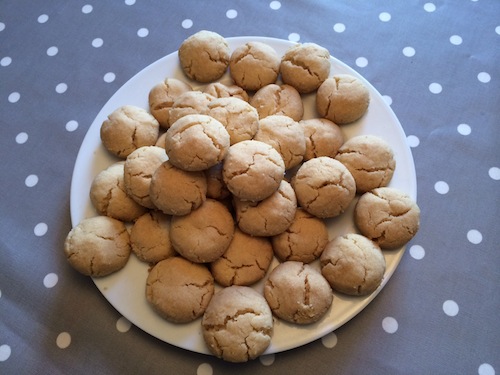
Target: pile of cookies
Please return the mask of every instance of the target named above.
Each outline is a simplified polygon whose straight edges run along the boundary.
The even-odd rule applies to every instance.
[[[245,43],[231,52],[225,39],[216,32],[201,31],[184,40],[177,53],[186,80],[167,78],[150,89],[148,110],[130,105],[119,107],[103,122],[100,133],[103,146],[117,158],[115,163],[95,176],[90,191],[90,199],[98,215],[81,221],[67,236],[64,248],[69,263],[82,274],[94,277],[106,276],[123,268],[131,254],[151,266],[145,285],[146,299],[153,309],[168,321],[181,324],[200,318],[204,340],[213,354],[228,361],[243,362],[260,356],[270,344],[273,331],[273,317],[295,324],[309,324],[320,320],[332,306],[333,291],[359,297],[374,292],[382,282],[386,266],[382,250],[400,248],[414,236],[419,227],[419,208],[406,193],[388,186],[396,166],[392,149],[383,139],[370,135],[361,135],[345,140],[340,126],[355,122],[366,113],[370,102],[369,92],[361,80],[351,75],[330,75],[330,54],[326,49],[313,43],[296,44],[280,57],[270,45],[259,42]],[[355,204],[354,220],[359,232],[330,239],[325,219],[341,216],[351,204]],[[317,118],[305,119],[302,95],[315,95]],[[228,70],[232,83],[217,82]],[[265,286],[258,292],[251,286],[262,280]],[[270,270],[273,259],[279,259],[279,265]],[[193,89],[194,82],[202,88]]]

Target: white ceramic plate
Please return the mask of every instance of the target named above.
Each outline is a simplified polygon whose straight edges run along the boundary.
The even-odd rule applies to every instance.
[[[121,87],[104,106],[95,119],[84,139],[77,157],[72,178],[70,203],[72,225],[76,225],[84,218],[97,215],[89,199],[89,190],[93,179],[98,173],[117,160],[108,153],[101,144],[99,132],[102,123],[110,113],[120,106],[130,104],[148,109],[148,93],[153,86],[167,77],[171,77],[186,80],[179,67],[177,51],[155,62],[140,72]],[[159,317],[149,306],[145,297],[145,282],[148,271],[148,265],[139,261],[133,254],[125,268],[115,274],[102,278],[94,278],[95,284],[108,301],[128,320],[148,333],[168,343],[194,352],[209,353],[204,343],[200,327],[200,319],[188,324],[172,324]],[[344,73],[356,76],[364,82],[370,90],[371,101],[367,114],[356,123],[341,127],[346,139],[358,134],[373,134],[386,140],[392,147],[396,160],[396,169],[390,186],[406,192],[416,201],[416,180],[414,164],[411,153],[406,143],[406,137],[398,120],[391,109],[371,84],[344,63],[331,58],[331,75]],[[370,303],[387,282],[395,270],[404,252],[404,248],[394,251],[384,251],[387,266],[383,282],[379,289],[369,296],[356,298],[335,294],[332,307],[324,318],[315,324],[304,326],[295,325],[276,320],[272,342],[265,354],[275,353],[297,347],[315,340],[331,332],[351,319]],[[339,217],[328,221],[330,238],[349,232],[356,231],[352,218],[354,205],[353,201],[349,210]],[[227,39],[231,50],[249,41],[259,41],[270,44],[280,56],[294,43],[283,40],[259,37],[236,37]],[[317,117],[315,110],[314,94],[304,96],[305,118]],[[230,83],[228,73],[220,80],[225,83]],[[263,281],[253,287],[262,292]],[[193,82],[189,82],[195,87],[200,86]],[[275,259],[271,269],[278,263]]]

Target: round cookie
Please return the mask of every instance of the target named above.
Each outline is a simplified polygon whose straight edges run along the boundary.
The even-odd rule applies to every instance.
[[[316,97],[316,108],[321,117],[324,117],[340,125],[354,122],[363,116],[367,110],[369,105],[370,99],[369,91],[360,79],[350,75],[344,74],[340,74],[326,79],[317,90]]]
[[[231,55],[229,67],[231,77],[237,85],[246,90],[255,91],[269,84],[276,82],[279,74],[280,58],[275,50],[270,46],[261,42],[253,41],[240,46],[235,49]]]
[[[272,237],[272,245],[274,253],[281,261],[297,261],[305,263],[310,263],[320,257],[329,239],[328,229],[324,220],[320,219],[313,215],[302,209],[297,209],[293,220],[290,226],[282,233]]]
[[[207,85],[203,91],[203,92],[211,95],[216,98],[220,98],[233,97],[243,100],[247,102],[249,101],[249,97],[247,92],[242,88],[236,85],[226,85],[222,83],[218,82],[214,82]]]
[[[349,170],[355,179],[356,185],[357,193],[364,193],[375,188],[387,186],[392,178],[396,164],[393,151],[387,142],[377,136],[371,135],[360,135],[347,140],[340,148],[335,158],[344,164]]]
[[[132,250],[140,261],[154,264],[162,260],[176,255],[170,240],[170,216],[164,214],[159,211],[151,211],[143,215],[137,219],[131,228],[130,233],[130,241]]]
[[[102,124],[100,130],[100,138],[105,148],[110,152],[120,158],[124,159],[131,153],[140,147],[154,145],[159,135],[159,123],[152,115],[142,108],[130,105],[125,105],[112,112]]]
[[[260,120],[259,125],[259,130],[255,136],[254,140],[263,142],[269,144],[279,152],[283,159],[286,170],[295,167],[301,163],[306,150],[306,143],[303,129],[298,122],[287,116],[281,115],[271,115]]]
[[[233,285],[250,285],[264,278],[273,258],[273,252],[271,244],[268,238],[251,236],[236,228],[233,239],[225,253],[218,259],[210,264],[210,269],[216,282],[225,287]]]
[[[192,35],[182,42],[178,52],[181,67],[186,75],[191,79],[200,82],[207,83],[219,79],[225,72],[229,64],[230,52],[229,46],[226,40],[220,35],[214,32],[205,30],[202,30]]]
[[[222,200],[229,197],[231,193],[229,191],[223,179],[222,172],[223,165],[222,162],[204,171],[206,177],[207,185],[207,190],[206,197],[218,200]]]
[[[306,143],[306,150],[304,156],[304,160],[309,160],[316,157],[322,156],[326,156],[334,158],[337,154],[339,149],[344,142],[344,137],[340,127],[330,120],[323,118],[312,118],[314,119],[303,120],[299,122],[303,129]]]
[[[148,210],[143,206],[139,204],[127,195],[124,183],[124,166],[125,162],[121,161],[113,164],[99,173],[94,179],[91,186],[89,195],[92,203],[99,214],[111,217],[121,221],[129,222],[134,220],[145,213]]]
[[[362,195],[355,206],[354,215],[354,220],[356,225],[362,234],[375,242],[383,249],[395,249],[404,245],[412,239],[419,229],[420,210],[416,203],[405,193],[395,188],[381,187],[373,190]]]
[[[178,120],[167,130],[167,134],[165,140],[165,150],[171,163],[177,167],[189,171],[199,171],[207,169],[217,164],[223,160],[227,153],[230,145],[230,137],[228,132],[222,124],[217,120],[210,116],[198,114],[193,114],[184,116]]]
[[[267,198],[277,190],[284,176],[285,168],[282,156],[271,146],[263,142],[252,140],[237,143],[231,146],[223,164],[223,178],[229,191],[235,196],[242,200],[258,201]]]
[[[340,162],[332,158],[323,156],[312,159],[303,163],[298,170],[292,181],[299,205],[305,210],[314,215],[320,218],[329,218],[337,216],[344,212],[355,197],[356,190],[355,181],[348,169]]]
[[[273,318],[271,310],[262,295],[250,287],[233,285],[220,290],[213,296],[202,318],[202,333],[208,348],[217,357],[230,362],[244,362],[254,359],[263,354],[270,344],[273,331]]]
[[[255,236],[273,236],[284,232],[291,224],[294,218],[297,207],[297,202],[294,190],[287,181],[282,180],[277,191],[267,198],[261,201],[256,202],[248,201],[243,201],[237,198],[233,198],[238,227],[245,233]]]
[[[205,175],[202,171],[196,172],[186,171],[173,166],[168,160],[159,166],[155,171],[151,179],[149,195],[153,205],[167,215],[185,215],[198,208],[205,201],[207,192],[207,181]]]
[[[148,98],[149,106],[151,114],[157,119],[161,127],[168,129],[170,125],[169,118],[170,109],[177,98],[184,93],[193,90],[190,85],[178,79],[172,78],[167,78],[162,82],[157,84],[150,90]]]
[[[360,296],[369,294],[376,290],[383,280],[386,264],[385,259],[378,245],[364,236],[352,233],[341,236],[334,239],[328,243],[320,258],[321,270],[322,274],[328,281],[333,289],[342,293],[356,296]]]
[[[259,116],[261,119],[271,115],[284,115],[290,117],[296,121],[300,121],[303,117],[304,113],[304,108],[302,99],[299,93],[293,86],[287,85],[270,84],[263,87],[256,92],[250,100],[250,104],[257,109]]]
[[[328,78],[330,71],[330,54],[327,49],[314,43],[305,43],[303,44],[298,44],[289,48],[281,59],[280,70],[283,82],[296,88],[301,93],[309,93],[315,90]]]
[[[332,304],[333,298],[333,292],[327,280],[315,269],[310,265],[294,261],[287,261],[278,265],[270,274],[264,286],[264,296],[274,314],[279,318],[292,323],[301,324],[308,324],[316,322],[324,316]]]
[[[170,237],[175,250],[180,254],[187,259],[197,263],[205,263],[212,262],[222,256],[229,246],[234,234],[235,227],[233,218],[227,207],[223,203],[208,198],[199,208],[186,215],[173,217],[171,223]]]
[[[124,167],[124,183],[127,194],[135,201],[141,205],[148,208],[155,208],[155,207],[150,198],[149,192],[152,175],[160,165],[168,159],[164,149],[156,146],[144,146],[131,153],[126,159]]]
[[[189,91],[179,95],[172,105],[169,112],[169,122],[170,126],[174,124],[177,120],[184,116],[192,114],[207,114],[209,102],[215,98],[210,95],[199,91]]]
[[[181,257],[171,257],[157,263],[151,270],[148,275],[146,282],[146,298],[148,302],[157,313],[168,321],[175,323],[187,323],[192,321],[203,315],[214,293],[214,281],[212,275],[205,266],[191,262]]]
[[[68,233],[64,243],[64,252],[70,265],[79,272],[87,276],[98,277],[106,276],[123,268],[126,264],[129,258],[131,250],[128,231],[124,223],[118,220],[105,216],[97,216],[84,219]]]

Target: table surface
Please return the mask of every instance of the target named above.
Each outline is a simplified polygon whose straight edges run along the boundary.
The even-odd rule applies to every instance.
[[[500,84],[500,2],[496,0],[362,1],[185,1],[23,1],[0,1],[0,174],[1,178],[0,225],[0,374],[148,373],[153,374],[296,374],[469,374],[492,375],[500,370],[500,300],[497,288],[500,284],[500,203]],[[225,36],[261,36],[321,44],[335,57],[362,74],[383,96],[401,122],[415,162],[421,222],[420,230],[407,246],[399,267],[381,293],[357,316],[331,334],[296,349],[264,356],[244,364],[231,364],[207,355],[194,353],[162,342],[132,325],[107,302],[90,279],[70,268],[63,253],[63,241],[71,228],[69,196],[73,167],[83,138],[100,109],[123,84],[148,65],[177,49],[184,39],[203,28]]]

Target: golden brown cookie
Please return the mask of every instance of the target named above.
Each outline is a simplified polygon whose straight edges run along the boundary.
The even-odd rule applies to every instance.
[[[287,85],[270,84],[263,87],[256,92],[250,100],[250,104],[257,109],[259,116],[261,119],[271,115],[284,115],[290,117],[296,121],[300,121],[303,117],[304,113],[304,108],[302,99],[299,93],[293,86]]]
[[[203,92],[211,95],[216,98],[220,98],[233,97],[243,100],[247,102],[249,101],[249,97],[247,92],[242,88],[236,85],[226,85],[222,83],[218,82],[214,82],[209,84],[204,88]]]
[[[174,124],[177,120],[184,116],[191,114],[207,114],[209,102],[215,98],[210,95],[199,91],[189,91],[178,96],[172,105],[169,112],[169,122],[170,126]]]
[[[148,100],[151,114],[157,119],[161,127],[166,129],[170,126],[169,119],[170,108],[171,108],[175,100],[183,93],[194,90],[189,84],[176,78],[166,78],[166,79],[152,88],[149,93]]]
[[[207,190],[206,197],[218,200],[222,200],[229,197],[231,193],[228,189],[223,179],[222,172],[223,165],[222,162],[204,171],[206,177],[207,185]]]
[[[304,156],[304,160],[309,160],[316,157],[322,156],[335,157],[339,149],[344,142],[344,137],[340,127],[330,120],[323,118],[312,118],[314,119],[303,120],[298,123],[303,127],[306,143],[306,150]]]

